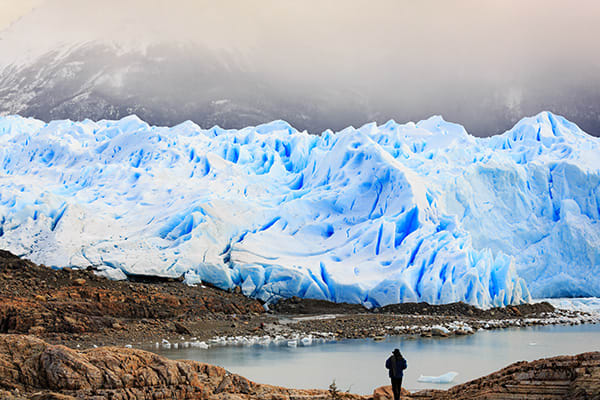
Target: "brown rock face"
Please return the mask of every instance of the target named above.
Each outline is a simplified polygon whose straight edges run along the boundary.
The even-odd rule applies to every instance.
[[[411,399],[438,399],[442,400],[459,399],[566,399],[572,400],[600,399],[600,352],[593,352],[572,356],[562,356],[529,362],[518,362],[490,375],[453,387],[446,391],[431,390],[418,392],[411,395]]]
[[[113,333],[134,327],[135,323],[145,319],[162,322],[154,334],[163,335],[169,331],[190,334],[185,324],[207,318],[213,315],[252,314],[264,314],[263,306],[256,300],[206,287],[193,287],[176,282],[163,282],[159,284],[112,281],[96,275],[90,271],[65,269],[57,271],[22,259],[6,251],[0,250],[0,333],[28,333],[49,338],[63,333],[70,337],[77,335],[104,334],[110,337]],[[167,323],[176,322],[176,327],[169,329]]]
[[[373,395],[373,400],[384,400],[393,399],[393,392],[392,387],[393,386],[389,385],[387,386],[383,386],[378,388],[374,390]],[[402,387],[401,392],[401,398],[410,398],[410,392]]]

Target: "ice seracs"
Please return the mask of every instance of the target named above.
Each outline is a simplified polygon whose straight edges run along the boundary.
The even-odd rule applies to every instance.
[[[473,138],[460,126],[436,117],[417,123],[398,124],[393,121],[315,135],[297,131],[282,120],[238,130],[202,129],[190,121],[170,128],[150,126],[133,115],[118,121],[41,121],[14,116],[0,117],[0,247],[53,267],[95,265],[101,274],[120,280],[128,273],[184,277],[190,285],[206,281],[223,288],[241,287],[243,293],[269,302],[284,297],[296,296],[377,306],[408,301],[439,303],[462,301],[483,307],[526,302],[531,297],[600,296],[600,280],[588,278],[600,274],[600,142],[563,118],[546,112],[523,120],[507,133],[489,138]]]

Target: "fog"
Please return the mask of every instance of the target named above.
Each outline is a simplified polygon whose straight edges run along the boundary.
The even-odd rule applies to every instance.
[[[318,130],[362,124],[370,119],[380,122],[393,118],[400,122],[421,119],[436,114],[464,125],[474,135],[492,135],[509,128],[522,117],[547,109],[564,115],[592,134],[600,135],[600,56],[597,41],[600,36],[600,3],[596,1],[415,1],[306,0],[218,1],[185,1],[139,0],[121,1],[40,0],[24,3],[14,0],[1,2],[0,15],[11,15],[0,21],[0,64],[25,63],[61,46],[93,42],[113,43],[122,50],[135,49],[141,51],[156,43],[176,43],[196,46],[202,52],[227,55],[227,60],[256,80],[268,83],[290,99],[291,106],[310,101],[327,108],[331,102],[352,101],[355,105],[347,110],[335,107],[337,115],[304,128]],[[152,83],[161,86],[161,78]]]

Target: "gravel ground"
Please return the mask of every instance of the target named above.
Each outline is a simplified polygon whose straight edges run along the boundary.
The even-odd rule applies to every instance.
[[[112,281],[94,274],[92,270],[52,269],[32,263],[4,251],[0,251],[0,333],[23,333],[36,336],[54,344],[64,344],[70,347],[83,348],[105,345],[130,345],[140,348],[164,339],[171,343],[197,341],[208,341],[217,337],[244,337],[297,338],[309,335],[328,339],[378,337],[401,334],[443,337],[447,336],[471,334],[480,329],[492,329],[513,326],[565,323],[569,324],[598,322],[598,315],[573,311],[557,310],[548,303],[529,304],[484,310],[462,303],[431,305],[424,303],[412,303],[392,305],[372,310],[353,304],[339,304],[323,301],[294,298],[280,301],[267,312],[259,301],[245,297],[238,290],[229,292],[206,286],[188,286],[176,280],[155,279],[151,277],[134,277],[135,281]]]

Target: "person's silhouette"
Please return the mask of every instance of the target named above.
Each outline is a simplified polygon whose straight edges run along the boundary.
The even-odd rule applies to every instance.
[[[389,371],[389,376],[391,379],[392,386],[392,390],[394,395],[394,400],[399,400],[400,398],[401,388],[403,376],[403,372],[407,367],[407,362],[398,349],[394,349],[392,355],[386,361],[386,367]]]

